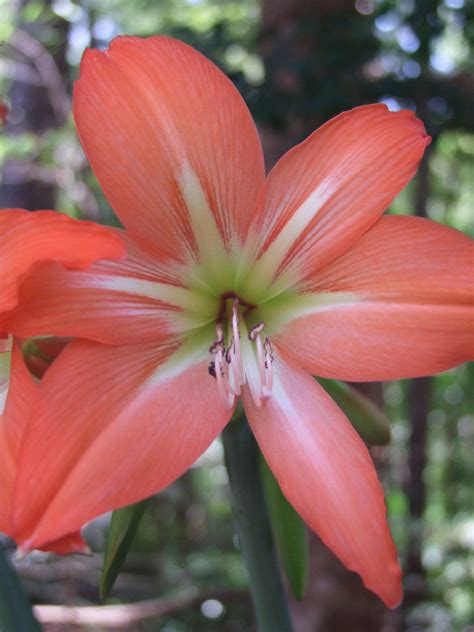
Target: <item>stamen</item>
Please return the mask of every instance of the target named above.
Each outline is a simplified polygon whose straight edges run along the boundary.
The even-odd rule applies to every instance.
[[[232,360],[233,344],[233,338],[232,338],[228,348],[227,349],[225,354],[225,358],[227,363],[230,364]]]
[[[272,346],[270,341],[268,337],[266,337],[264,345],[265,355],[265,364],[264,362],[265,370],[265,378],[264,387],[269,394],[271,392],[273,384],[273,371],[272,366],[274,359]]]
[[[219,322],[216,325],[216,339],[213,343],[209,349],[209,353],[214,354],[217,350],[218,348],[224,346],[224,335],[222,326]]]
[[[210,347],[210,352],[214,355],[214,360],[209,367],[209,372],[213,371],[214,374],[217,381],[218,391],[224,406],[231,409],[235,401],[235,396],[230,387],[228,373],[227,363],[225,360],[225,350],[223,330],[221,323],[216,323],[216,339]]]
[[[213,361],[211,361],[209,365],[208,370],[209,375],[215,378],[216,378],[215,362]]]
[[[249,338],[251,341],[255,341],[258,335],[263,331],[264,327],[264,322],[260,322],[252,328],[249,332]]]
[[[263,345],[262,340],[260,334],[257,334],[255,340],[257,349],[258,367],[262,388],[262,393],[263,395],[264,387],[266,382],[265,369],[265,354]]]
[[[232,408],[235,401],[235,396],[230,388],[226,364],[224,360],[222,349],[220,349],[216,355],[216,376],[219,393],[224,404],[228,408]]]
[[[249,332],[246,328],[245,320],[242,324],[242,342],[243,356],[245,371],[250,392],[256,406],[259,408],[261,407],[264,399],[262,391],[262,383],[261,362],[258,357],[258,349],[253,342]]]
[[[240,321],[239,314],[239,299],[234,298],[233,302],[232,315],[232,322],[233,338],[235,349],[235,353],[236,363],[238,370],[239,380],[240,384],[245,384],[245,375],[241,351],[239,325]]]
[[[262,338],[261,334],[265,327],[263,320],[248,331],[244,319],[240,322],[240,303],[238,298],[234,297],[232,304],[232,314],[228,322],[228,344],[226,348],[223,326],[220,318],[216,325],[216,338],[209,350],[213,357],[209,367],[209,374],[216,378],[219,394],[225,406],[230,408],[234,405],[236,396],[241,395],[241,386],[247,382],[256,406],[260,407],[264,401],[270,397],[273,381],[273,373],[272,369],[273,355],[271,344],[268,337]],[[243,339],[239,329],[242,328]],[[222,319],[226,318],[223,311]],[[256,343],[253,348],[252,342]]]
[[[240,395],[241,391],[241,381],[239,371],[238,363],[236,357],[236,349],[234,339],[232,335],[231,341],[225,355],[226,361],[228,365],[229,379],[229,383],[231,391],[236,395]]]
[[[261,384],[262,399],[266,399],[270,396],[273,382],[273,375],[272,366],[273,358],[271,344],[268,338],[265,338],[265,343],[263,343],[260,334],[257,334],[256,339],[258,362],[258,367],[260,376]]]

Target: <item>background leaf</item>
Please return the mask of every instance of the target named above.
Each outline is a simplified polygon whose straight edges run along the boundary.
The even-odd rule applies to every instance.
[[[139,503],[122,508],[113,512],[106,538],[106,543],[100,589],[101,598],[105,598],[112,588],[124,562],[132,544],[141,520],[148,503],[148,499]]]
[[[302,599],[307,586],[309,563],[308,537],[306,525],[284,496],[273,474],[262,456],[261,463],[262,479],[267,506],[278,550],[285,573],[293,593],[298,600]]]
[[[390,424],[386,416],[374,402],[346,383],[330,379],[318,378],[318,381],[344,412],[351,423],[364,441],[370,445],[384,445],[388,444],[391,438]]]

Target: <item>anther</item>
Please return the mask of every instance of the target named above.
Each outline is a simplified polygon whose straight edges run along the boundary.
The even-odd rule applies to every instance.
[[[265,375],[264,386],[263,390],[265,390],[269,393],[271,392],[273,384],[273,371],[272,366],[274,359],[272,346],[270,341],[268,337],[265,340],[264,344],[265,360],[264,364],[265,370]]]
[[[273,352],[273,350],[270,339],[266,336],[264,344],[265,354],[266,357],[268,362],[273,363],[274,359]]]
[[[216,378],[215,362],[213,361],[211,361],[208,367],[208,371],[209,375],[215,378]]]
[[[218,350],[223,348],[224,346],[224,338],[222,334],[222,337],[219,337],[214,341],[209,349],[210,354],[215,354]]]
[[[265,325],[263,321],[253,327],[249,332],[249,338],[251,341],[255,341],[257,337],[263,330]]]
[[[260,377],[260,381],[262,386],[262,393],[263,391],[263,387],[265,384],[265,354],[263,345],[261,337],[258,333],[254,339],[256,343],[257,351],[257,363]]]

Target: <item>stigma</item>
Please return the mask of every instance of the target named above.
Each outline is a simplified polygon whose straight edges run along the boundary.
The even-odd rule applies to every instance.
[[[226,332],[223,323],[223,319],[216,322],[216,337],[209,350],[212,357],[209,367],[209,373],[216,379],[219,395],[226,408],[232,408],[236,399],[241,393],[241,387],[247,383],[253,399],[257,407],[261,407],[264,402],[271,396],[273,381],[273,352],[271,343],[268,337],[262,337],[265,326],[263,321],[248,329],[244,318],[240,314],[241,306],[238,298],[232,298],[232,309]]]

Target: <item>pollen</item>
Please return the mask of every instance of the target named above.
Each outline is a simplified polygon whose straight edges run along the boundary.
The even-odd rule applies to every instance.
[[[224,317],[219,318],[216,324],[216,337],[209,350],[212,357],[209,367],[209,374],[216,379],[218,391],[222,401],[226,407],[232,408],[236,399],[241,393],[241,387],[248,382],[250,391],[257,407],[261,406],[271,395],[273,380],[273,373],[272,366],[274,357],[271,343],[268,337],[261,338],[266,324],[262,321],[248,330],[245,320],[242,316],[242,310],[241,301],[235,296],[232,300],[232,306],[226,334],[224,328]]]

